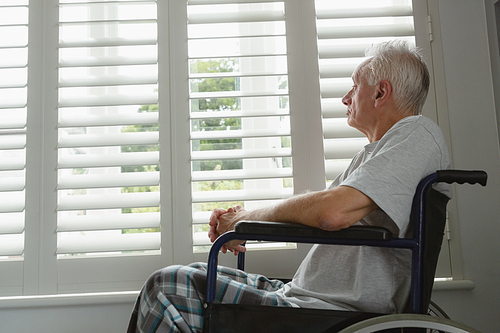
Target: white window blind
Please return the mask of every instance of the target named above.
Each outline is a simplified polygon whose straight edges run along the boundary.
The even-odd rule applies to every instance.
[[[411,5],[406,1],[372,2],[352,7],[353,1],[193,0],[186,1],[122,0],[22,0],[0,2],[0,224],[0,296],[138,290],[150,273],[169,264],[205,261],[209,242],[206,232],[210,210],[240,204],[249,209],[267,206],[301,191],[322,189],[325,179],[332,180],[366,140],[345,124],[345,108],[339,100],[350,87],[351,72],[364,57],[364,49],[374,42],[395,36],[412,39]],[[272,276],[291,277],[307,249],[301,245],[263,244],[266,248],[273,247],[272,261],[269,251],[250,251],[248,269]],[[234,264],[233,256],[222,256],[221,264]],[[323,167],[323,154],[327,164],[327,177]]]
[[[369,142],[363,134],[347,125],[346,108],[342,103],[341,98],[350,90],[352,83],[351,76],[354,69],[365,59],[365,51],[372,45],[387,40],[404,38],[415,44],[413,21],[412,0],[362,1],[339,1],[317,0],[316,4],[321,96],[322,101],[325,159],[327,180],[331,181],[345,169],[353,156]]]
[[[288,93],[287,57],[284,1],[197,1],[189,0],[188,5],[188,38],[190,97],[192,193],[195,252],[203,249],[210,244],[206,234],[209,215],[214,208],[225,208],[240,204],[246,209],[253,209],[293,195]]]
[[[59,48],[58,159],[57,252],[59,256],[86,255],[93,253],[118,254],[160,250],[160,227],[159,157],[158,84],[156,1],[122,1],[96,2],[61,0],[59,4]]]
[[[26,129],[28,42],[28,1],[3,1],[0,5],[0,260],[17,260],[22,259],[24,248],[25,172],[26,162]]]

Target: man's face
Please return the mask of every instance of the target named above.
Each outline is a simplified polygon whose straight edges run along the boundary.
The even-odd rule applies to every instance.
[[[374,103],[376,96],[376,86],[369,86],[362,69],[358,69],[353,76],[353,86],[349,92],[342,98],[342,103],[347,106],[348,125],[357,129],[366,134],[375,120]]]

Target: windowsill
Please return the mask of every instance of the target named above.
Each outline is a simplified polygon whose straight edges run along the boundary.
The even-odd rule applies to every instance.
[[[0,309],[24,308],[45,307],[70,306],[103,304],[112,304],[129,303],[133,305],[140,291],[127,291],[125,292],[114,292],[92,293],[72,294],[50,295],[22,296],[0,297]]]
[[[138,291],[128,291],[124,292],[112,292],[96,293],[74,294],[50,295],[1,297],[0,298],[0,309],[26,308],[45,307],[70,306],[104,304],[134,303],[139,293]],[[475,286],[474,282],[469,280],[445,280],[443,281],[435,281],[433,291],[443,291],[472,290]]]

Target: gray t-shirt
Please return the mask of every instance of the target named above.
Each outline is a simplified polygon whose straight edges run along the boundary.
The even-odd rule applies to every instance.
[[[411,254],[409,250],[354,246],[314,245],[298,269],[292,281],[277,292],[291,303],[301,307],[389,313],[402,312],[409,294],[410,282]],[[449,169],[450,163],[448,152],[442,133],[438,126],[429,119],[421,116],[411,116],[403,119],[394,125],[379,141],[370,143],[354,157],[349,166],[332,184],[329,188],[341,185],[353,187],[370,197],[379,207],[356,224],[382,226],[387,228],[397,237],[407,236],[412,201],[417,185],[421,179],[437,170]],[[450,186],[439,184],[436,188],[451,197]]]

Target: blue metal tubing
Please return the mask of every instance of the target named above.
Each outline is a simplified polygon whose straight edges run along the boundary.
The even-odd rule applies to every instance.
[[[433,173],[422,180],[417,187],[413,201],[412,212],[413,226],[414,226],[412,239],[417,245],[412,251],[412,264],[411,287],[410,295],[412,295],[410,303],[412,313],[418,313],[422,314],[426,313],[426,309],[423,309],[423,246],[418,245],[423,244],[424,226],[424,222],[426,209],[425,204],[425,195],[432,185],[438,181],[438,173]]]
[[[425,214],[425,207],[424,202],[425,194],[432,184],[436,182],[439,174],[435,173],[428,176],[422,180],[417,188],[413,203],[413,221],[414,225],[419,227],[414,229],[412,238],[395,238],[391,240],[374,241],[370,240],[334,239],[320,239],[313,237],[307,237],[295,236],[297,237],[267,235],[245,234],[238,234],[233,231],[221,235],[213,244],[209,253],[208,261],[207,282],[206,303],[209,304],[213,302],[215,297],[216,278],[218,254],[223,245],[232,240],[236,239],[244,241],[249,240],[276,241],[281,242],[316,243],[341,245],[364,246],[369,246],[395,248],[404,248],[412,250],[412,264],[411,293],[413,296],[411,302],[411,310],[415,313],[422,313],[422,288],[423,278],[422,274],[423,258],[423,254],[421,245],[423,240],[423,221]],[[238,258],[238,268],[243,263],[242,258]]]
[[[239,234],[233,231],[231,231],[220,236],[213,244],[210,250],[208,260],[207,283],[206,303],[212,303],[215,296],[215,282],[216,278],[218,254],[223,245],[229,241],[237,239],[242,241],[251,240],[286,242],[309,243],[313,244],[318,243],[326,244],[345,245],[360,246],[364,245],[368,246],[415,249],[418,245],[414,239],[397,239],[379,241],[367,240],[337,239],[319,239],[315,237],[302,237],[298,236],[294,237],[286,236],[272,236],[253,234]]]

